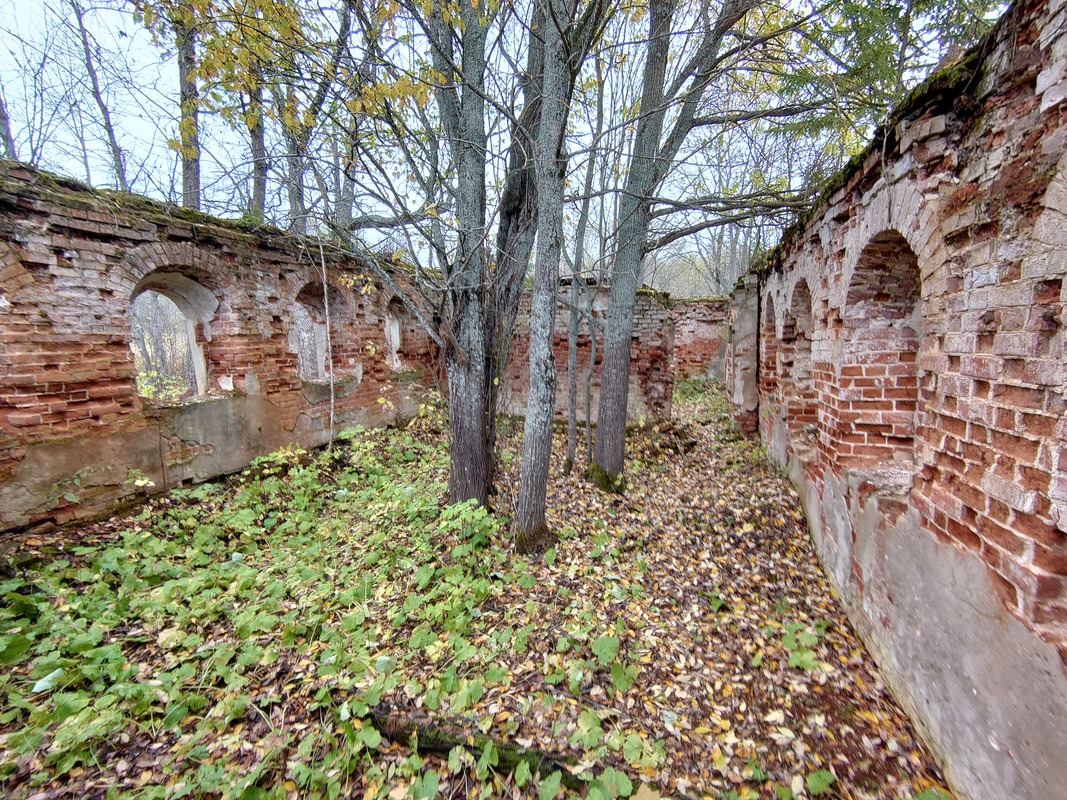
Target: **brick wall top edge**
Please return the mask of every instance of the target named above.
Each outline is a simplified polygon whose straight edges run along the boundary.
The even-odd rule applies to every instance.
[[[206,213],[158,201],[144,196],[113,190],[96,189],[74,179],[48,172],[24,163],[0,159],[0,209],[17,216],[35,212],[49,216],[49,231],[69,229],[80,235],[100,236],[106,231],[92,229],[92,225],[114,226],[114,235],[120,238],[140,240],[145,238],[144,231],[155,224],[161,228],[158,235],[150,236],[149,240],[162,241],[169,237],[180,239],[193,238],[200,244],[216,244],[221,246],[236,241],[246,247],[253,246],[261,254],[278,253],[283,261],[296,259],[309,246],[317,257],[320,240],[314,237],[299,237],[269,225],[215,217]],[[331,266],[351,269],[354,264],[361,269],[368,268],[360,256],[340,249],[334,243],[322,240],[323,250]],[[384,270],[399,277],[409,276],[414,271],[408,264],[370,252]]]
[[[998,21],[978,42],[955,61],[936,71],[922,83],[911,90],[891,112],[887,121],[878,127],[868,145],[853,157],[824,186],[811,206],[795,223],[785,230],[779,242],[767,257],[752,264],[747,273],[764,275],[782,270],[783,255],[804,240],[809,224],[816,224],[834,204],[834,198],[840,193],[850,191],[859,182],[876,180],[882,171],[883,162],[890,161],[900,143],[898,126],[921,118],[933,111],[950,111],[956,99],[975,90],[979,82],[977,78],[990,60],[996,58],[996,44],[1011,32],[1021,19],[1033,13],[1034,9],[1045,5],[1047,0],[1020,0],[1011,5]],[[879,158],[871,159],[872,154],[878,154]]]

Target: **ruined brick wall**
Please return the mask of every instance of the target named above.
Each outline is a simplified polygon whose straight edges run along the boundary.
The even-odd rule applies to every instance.
[[[627,414],[630,419],[664,419],[670,417],[675,375],[671,367],[675,337],[671,311],[664,296],[654,291],[640,290],[636,298],[634,328],[632,342]],[[510,360],[501,396],[502,406],[508,413],[523,415],[528,392],[529,370],[529,297],[524,297],[521,303]],[[562,287],[555,324],[554,351],[557,369],[556,401],[556,418],[565,418],[568,413],[568,381],[567,376],[569,329],[569,289]],[[592,348],[587,325],[582,323],[577,341],[578,402],[577,417],[581,422],[585,420],[585,388]],[[595,425],[598,411],[603,344],[602,334],[598,334],[596,358],[590,382],[591,390],[590,416]],[[592,313],[601,321],[607,312],[608,292],[606,287],[592,288],[595,293],[592,298]]]
[[[398,297],[378,283],[367,266],[271,228],[254,228],[119,193],[97,191],[13,162],[0,162],[0,531],[94,515],[142,492],[136,481],[148,478],[157,490],[238,470],[255,458],[285,445],[319,446],[329,439],[331,375],[335,427],[384,424],[415,412],[424,391],[440,382],[436,348]],[[193,385],[177,403],[153,400],[138,393],[132,334],[136,302],[148,293],[173,301],[188,339]],[[672,341],[668,311],[656,298],[642,295],[637,302],[630,405],[634,416],[669,417],[673,381],[669,369]],[[521,414],[527,391],[528,324],[523,313],[514,343],[515,356],[506,380],[505,408]],[[556,319],[562,414],[566,409],[566,313]],[[403,291],[405,275],[386,262]],[[588,336],[579,348],[588,364]],[[605,298],[597,298],[597,313],[603,313]]]
[[[275,230],[255,230],[126,195],[100,193],[6,161],[0,173],[0,530],[47,520],[59,522],[105,509],[136,490],[130,477],[143,474],[162,487],[240,469],[254,457],[286,444],[319,445],[328,438],[329,382],[325,375],[305,377],[291,338],[296,306],[324,302],[320,255]],[[330,288],[336,425],[384,423],[417,404],[421,377],[431,372],[434,356],[428,339],[388,293],[362,278],[359,264],[339,263],[328,253],[326,271]],[[130,331],[130,300],[149,289],[189,303],[204,384],[194,398],[175,403],[157,403],[137,395]],[[390,321],[394,329],[392,348],[387,337]]]
[[[705,377],[721,381],[725,375],[725,345],[724,340],[729,314],[729,302],[724,298],[704,299],[677,299],[670,302],[670,313],[674,326],[674,351],[671,369],[677,378]]]
[[[750,359],[729,375],[733,392],[758,381],[759,430],[771,453],[789,471],[804,501],[818,553],[856,623],[904,700],[927,732],[960,795],[980,798],[1045,798],[1062,793],[1067,778],[1067,511],[1067,364],[1064,327],[1067,298],[1067,11],[1063,0],[1032,0],[1015,5],[983,46],[914,95],[808,220],[789,234],[771,263],[736,294],[735,316],[760,316],[758,375]],[[744,342],[732,340],[730,360],[739,365]]]
[[[733,417],[735,426],[746,433],[752,433],[758,430],[760,355],[759,316],[759,281],[754,274],[745,275],[730,297],[729,322],[725,332],[725,382],[734,411]]]

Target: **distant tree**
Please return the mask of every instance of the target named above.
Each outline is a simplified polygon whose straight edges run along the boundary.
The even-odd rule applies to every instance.
[[[90,37],[84,21],[84,12],[77,0],[70,0],[70,7],[73,14],[79,35],[84,61],[85,71],[90,81],[91,94],[100,114],[101,122],[106,134],[114,172],[118,186],[123,191],[129,191],[129,184],[127,180],[124,155],[118,141],[108,105],[103,96],[93,54],[94,49],[90,43]]]
[[[17,150],[11,130],[10,118],[8,114],[7,107],[2,86],[0,86],[0,139],[2,139],[4,150],[4,157],[13,160],[17,160]]]

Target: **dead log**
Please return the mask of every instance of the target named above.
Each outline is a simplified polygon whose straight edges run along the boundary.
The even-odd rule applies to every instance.
[[[561,773],[563,785],[576,792],[584,783],[568,770],[569,765],[575,763],[574,757],[554,754],[534,748],[526,748],[470,730],[448,720],[436,720],[424,713],[412,710],[398,709],[381,703],[373,708],[370,720],[381,735],[399,744],[447,757],[453,748],[461,745],[477,759],[488,744],[492,744],[493,751],[497,754],[498,762],[494,769],[499,773],[511,775],[521,763],[526,763],[532,775],[544,778],[556,771]]]

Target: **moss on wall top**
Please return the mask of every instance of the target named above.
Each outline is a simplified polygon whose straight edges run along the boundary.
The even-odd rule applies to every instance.
[[[196,241],[209,242],[221,239],[243,239],[251,246],[297,252],[305,251],[310,241],[316,254],[320,241],[327,258],[338,268],[351,270],[354,262],[362,269],[366,267],[362,260],[372,258],[387,272],[399,275],[411,275],[415,272],[412,266],[394,257],[372,253],[358,256],[327,239],[297,236],[269,224],[242,219],[219,218],[204,212],[156,200],[137,194],[109,189],[98,189],[75,179],[45,171],[24,163],[0,159],[0,209],[26,208],[27,199],[68,209],[107,214],[114,217],[126,216],[131,223],[153,224],[165,229],[179,223],[188,225]]]
[[[878,127],[868,145],[861,151],[850,158],[846,164],[825,183],[809,208],[790,226],[785,230],[779,242],[770,252],[756,256],[745,274],[765,275],[780,268],[784,252],[810,221],[818,216],[836,193],[847,186],[862,170],[869,157],[877,152],[889,157],[898,148],[897,127],[901,122],[915,120],[932,110],[947,111],[976,84],[985,57],[1003,22],[1002,18],[978,43],[963,54],[960,58],[934,73],[923,82],[911,90],[891,112],[887,120]],[[880,160],[871,175],[879,174],[883,165]],[[743,274],[734,287],[739,288],[743,280]]]

